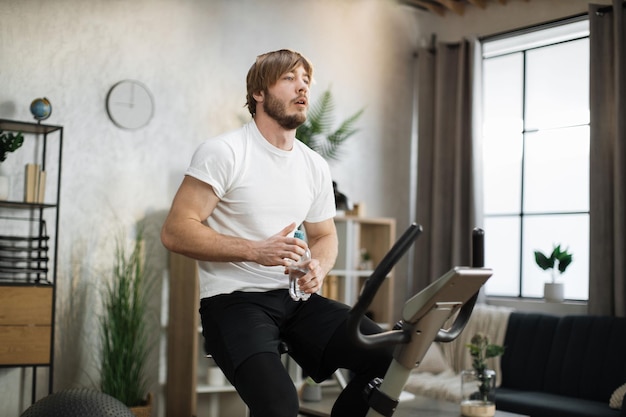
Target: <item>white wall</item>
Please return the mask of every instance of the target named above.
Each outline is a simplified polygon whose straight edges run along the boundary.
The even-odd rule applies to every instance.
[[[394,217],[407,225],[408,151],[410,133],[412,53],[418,38],[414,10],[387,0],[263,0],[52,0],[3,0],[0,4],[0,118],[32,121],[28,106],[34,98],[45,96],[53,103],[52,116],[44,122],[65,126],[61,207],[57,317],[55,390],[98,382],[94,367],[99,286],[111,263],[116,232],[131,235],[136,222],[147,218],[156,219],[153,228],[157,228],[172,198],[195,147],[206,138],[240,125],[248,116],[245,108],[245,74],[258,54],[285,47],[299,50],[314,62],[316,79],[312,99],[331,85],[337,104],[337,122],[366,106],[360,125],[361,131],[347,143],[341,162],[330,165],[335,179],[350,199],[366,203],[368,215]],[[109,121],[104,105],[107,92],[115,82],[128,78],[140,80],[149,87],[156,100],[156,115],[148,126],[136,131],[122,131]],[[16,399],[19,371],[0,369],[0,416],[17,415],[20,407]],[[164,251],[159,247],[157,265],[164,268]],[[28,384],[23,395],[28,399]]]

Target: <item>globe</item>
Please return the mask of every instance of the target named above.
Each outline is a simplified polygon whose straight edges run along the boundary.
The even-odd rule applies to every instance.
[[[38,98],[32,101],[30,106],[30,110],[36,120],[43,120],[47,119],[50,115],[52,110],[51,104],[48,99],[44,97],[45,98]]]

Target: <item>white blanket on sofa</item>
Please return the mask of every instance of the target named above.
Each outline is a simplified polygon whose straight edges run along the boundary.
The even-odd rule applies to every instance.
[[[505,307],[492,306],[484,304],[477,304],[464,330],[457,339],[449,343],[433,343],[422,362],[412,373],[404,389],[412,393],[455,402],[461,402],[461,391],[460,372],[465,369],[471,369],[471,356],[466,346],[474,335],[479,332],[487,335],[492,343],[503,345],[509,316],[513,310]],[[500,383],[500,363],[499,358],[493,358],[488,360],[488,366],[496,371],[498,386]]]

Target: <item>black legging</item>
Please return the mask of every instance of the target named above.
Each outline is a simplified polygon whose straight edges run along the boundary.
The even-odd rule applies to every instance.
[[[249,407],[253,417],[294,417],[298,415],[299,403],[296,389],[278,353],[259,353],[245,360],[235,371],[235,382],[240,396]],[[363,396],[363,391],[369,381],[376,377],[383,377],[391,360],[392,348],[373,350],[367,350],[354,346],[348,338],[343,324],[337,329],[324,352],[324,364],[326,369],[346,368],[352,371],[352,376],[347,386],[339,396],[332,409],[331,417],[356,417],[365,416],[369,408]],[[374,323],[364,320],[360,330],[367,335],[381,330]]]
[[[297,417],[299,406],[298,395],[294,384],[277,353],[259,353],[244,361],[237,369],[235,373],[235,381],[239,395],[248,406],[252,417]]]

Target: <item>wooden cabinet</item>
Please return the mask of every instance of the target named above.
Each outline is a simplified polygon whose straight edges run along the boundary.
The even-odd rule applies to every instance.
[[[232,386],[226,381],[222,384],[212,385],[208,384],[208,373],[213,361],[206,357],[203,347],[203,338],[201,334],[199,311],[199,295],[197,275],[197,264],[194,260],[171,252],[169,271],[169,310],[167,328],[167,372],[165,392],[166,396],[166,417],[189,416],[217,417],[221,415],[246,416],[247,412],[245,405],[239,398]],[[224,412],[223,408],[229,408],[228,413]]]
[[[0,130],[6,132],[23,133],[24,139],[22,146],[8,156],[2,166],[3,174],[11,176],[9,198],[0,202],[0,367],[32,367],[32,402],[36,400],[37,367],[48,367],[48,393],[53,393],[54,326],[57,268],[57,259],[63,127],[51,125],[0,119]]]
[[[0,346],[0,363],[4,365],[46,365],[51,362],[52,298],[52,287],[15,286],[3,285],[0,289]]]

